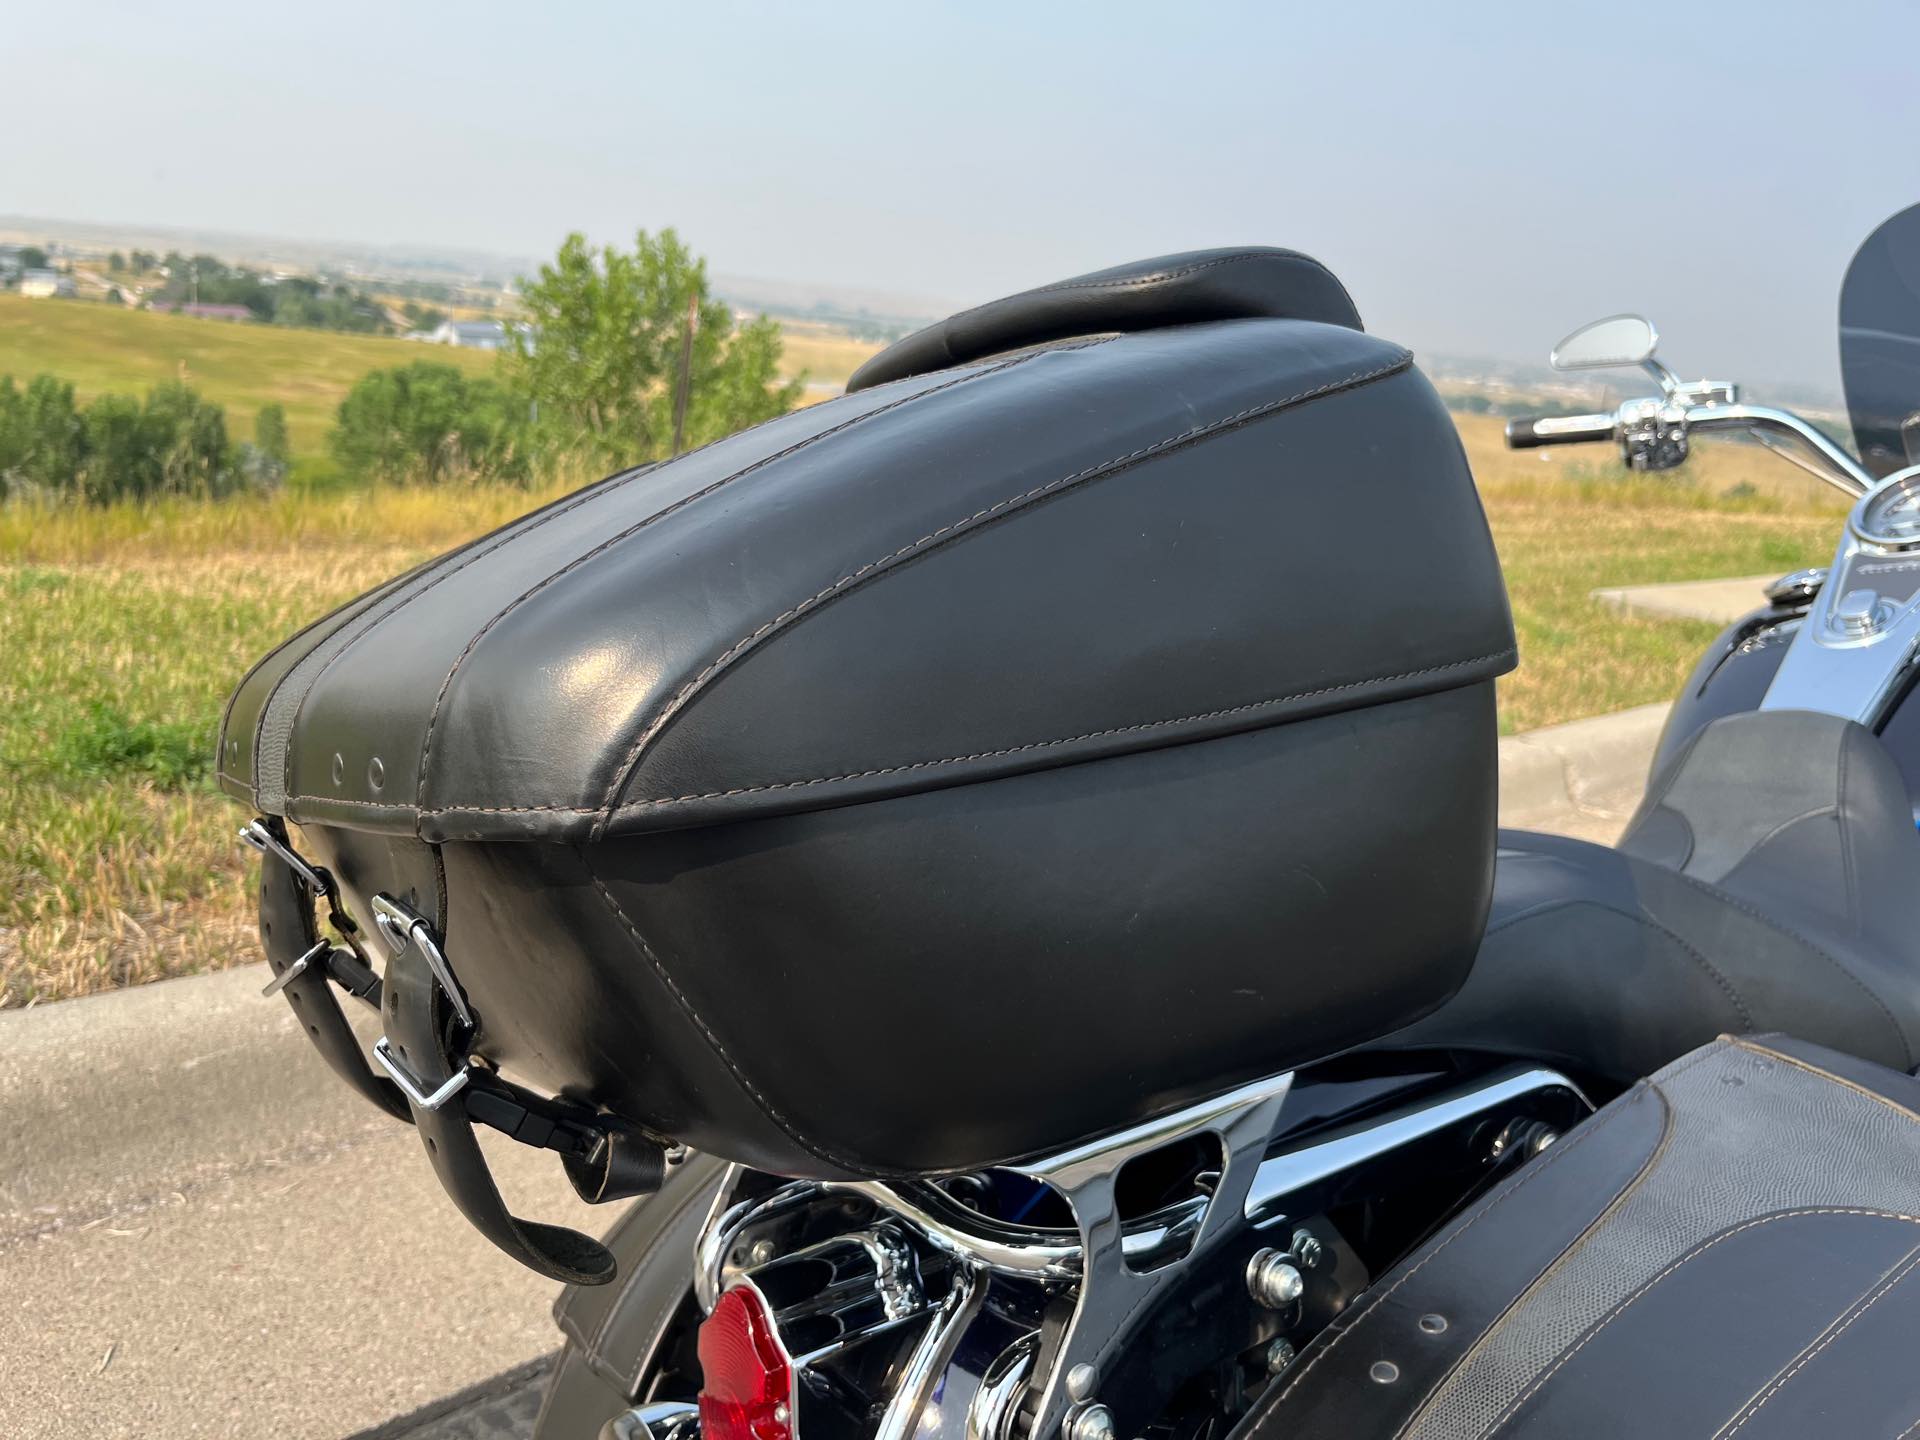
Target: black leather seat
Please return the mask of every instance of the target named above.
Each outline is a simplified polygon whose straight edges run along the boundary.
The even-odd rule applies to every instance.
[[[1920,1294],[1920,1081],[1794,1040],[1719,1040],[1639,1083],[1521,1169],[1361,1294],[1268,1389],[1231,1440],[1610,1440],[1621,1436],[1756,1440],[1914,1436],[1920,1423],[1920,1369],[1911,1360]]]
[[[1721,1033],[1780,1030],[1910,1073],[1920,1062],[1920,845],[1904,784],[1891,756],[1868,730],[1837,717],[1801,712],[1757,712],[1724,718],[1704,728],[1657,778],[1617,849],[1526,832],[1502,832],[1492,910],[1481,950],[1464,989],[1436,1013],[1383,1043],[1390,1047],[1446,1047],[1548,1058],[1591,1075],[1627,1083]]]

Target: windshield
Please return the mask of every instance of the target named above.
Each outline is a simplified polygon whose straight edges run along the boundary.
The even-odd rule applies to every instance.
[[[1847,401],[1860,459],[1876,478],[1920,462],[1920,204],[1895,214],[1868,237],[1849,266],[1840,297],[1840,358]]]

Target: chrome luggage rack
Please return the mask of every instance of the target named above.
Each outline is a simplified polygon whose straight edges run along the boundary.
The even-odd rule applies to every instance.
[[[1591,1111],[1591,1103],[1565,1075],[1516,1064],[1379,1115],[1321,1132],[1285,1149],[1267,1153],[1295,1076],[1279,1075],[1039,1161],[1000,1167],[1051,1187],[1070,1205],[1074,1228],[1032,1226],[987,1217],[932,1181],[853,1180],[791,1183],[747,1199],[735,1198],[743,1167],[727,1169],[696,1247],[693,1282],[699,1306],[709,1313],[726,1285],[786,1260],[766,1235],[827,1196],[855,1195],[951,1265],[954,1280],[945,1302],[901,1301],[894,1322],[926,1323],[877,1433],[880,1440],[950,1436],[957,1440],[1112,1440],[1115,1417],[1101,1399],[1103,1361],[1110,1364],[1132,1325],[1232,1239],[1229,1259],[1248,1248],[1247,1285],[1255,1304],[1294,1315],[1307,1288],[1334,1285],[1331,1260],[1311,1231],[1296,1227],[1365,1167],[1468,1130],[1492,1137],[1492,1154],[1523,1116],[1551,1115],[1558,1126]],[[1123,1223],[1115,1203],[1114,1180],[1129,1162],[1180,1139],[1215,1136],[1224,1161],[1210,1190]],[[982,1312],[981,1296],[998,1282],[1029,1282],[1073,1301],[1067,1323],[1009,1335],[1004,1317]],[[1277,1335],[1269,1354],[1275,1371],[1292,1360],[1293,1343]],[[1548,1144],[1558,1130],[1533,1118],[1529,1144]],[[929,1396],[942,1396],[939,1419],[929,1429]],[[827,1354],[795,1356],[798,1366]]]

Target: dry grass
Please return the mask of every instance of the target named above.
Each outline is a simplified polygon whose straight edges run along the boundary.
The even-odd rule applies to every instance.
[[[33,1003],[254,959],[248,865],[231,838],[243,814],[210,788],[205,769],[220,706],[233,681],[268,642],[359,590],[551,497],[562,487],[533,492],[494,488],[381,490],[91,510],[0,508],[0,1007]],[[1713,626],[1622,620],[1587,600],[1594,586],[1784,570],[1825,557],[1840,510],[1769,458],[1742,449],[1709,456],[1682,477],[1631,478],[1585,451],[1513,456],[1499,447],[1497,423],[1469,416],[1461,422],[1507,573],[1521,639],[1522,667],[1501,689],[1502,728],[1523,729],[1670,696],[1712,634]]]

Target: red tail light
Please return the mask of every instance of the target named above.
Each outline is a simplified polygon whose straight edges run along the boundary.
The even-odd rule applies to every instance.
[[[723,1292],[698,1334],[698,1353],[704,1384],[698,1399],[703,1440],[794,1440],[796,1397],[794,1372],[763,1294],[749,1281],[740,1281]]]

